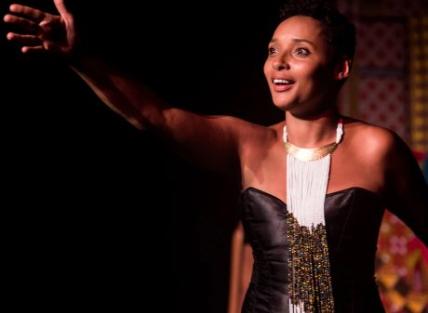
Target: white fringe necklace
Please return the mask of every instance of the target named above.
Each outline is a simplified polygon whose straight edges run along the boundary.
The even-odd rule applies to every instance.
[[[330,170],[331,154],[340,142],[343,135],[343,123],[341,118],[338,123],[336,134],[336,141],[328,145],[317,148],[300,148],[288,142],[287,129],[284,125],[283,134],[283,139],[287,154],[286,162],[287,170],[287,238],[289,242],[288,267],[288,279],[289,313],[334,313],[334,305],[330,273],[330,264],[329,260],[325,224],[324,207]]]

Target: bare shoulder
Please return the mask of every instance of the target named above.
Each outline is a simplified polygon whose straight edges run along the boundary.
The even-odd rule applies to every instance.
[[[399,136],[389,129],[378,126],[359,120],[347,117],[344,121],[345,123],[345,134],[348,138],[347,143],[350,147],[352,151],[357,151],[357,154],[362,157],[367,158],[367,161],[372,160],[378,160],[383,159],[398,147],[402,141]]]
[[[383,193],[390,188],[390,176],[398,177],[397,172],[401,169],[413,164],[411,151],[400,137],[395,133],[389,129],[370,124],[356,119],[346,118],[343,145],[343,152],[341,160],[347,164],[352,164],[351,172],[354,178],[358,177],[363,185],[372,190],[376,190]]]

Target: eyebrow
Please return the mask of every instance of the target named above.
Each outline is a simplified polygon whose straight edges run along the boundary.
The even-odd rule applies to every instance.
[[[292,41],[296,43],[299,43],[304,42],[309,44],[315,47],[315,44],[314,43],[310,41],[305,39],[293,38]],[[276,40],[275,38],[271,40],[270,43],[274,43],[277,42],[277,38]]]

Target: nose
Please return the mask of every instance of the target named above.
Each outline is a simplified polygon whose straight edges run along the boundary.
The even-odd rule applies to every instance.
[[[274,69],[279,71],[282,70],[288,70],[290,69],[290,65],[289,64],[285,58],[279,58],[272,63]]]

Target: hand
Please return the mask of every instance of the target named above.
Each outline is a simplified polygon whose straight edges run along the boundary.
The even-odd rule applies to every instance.
[[[76,31],[73,14],[65,7],[64,0],[53,0],[59,15],[51,14],[28,6],[17,4],[10,5],[9,10],[10,12],[4,16],[4,22],[12,25],[16,28],[18,32],[11,32],[7,33],[7,39],[18,43],[22,45],[21,50],[23,53],[46,52],[51,52],[64,57],[70,57],[74,51],[76,44]]]

